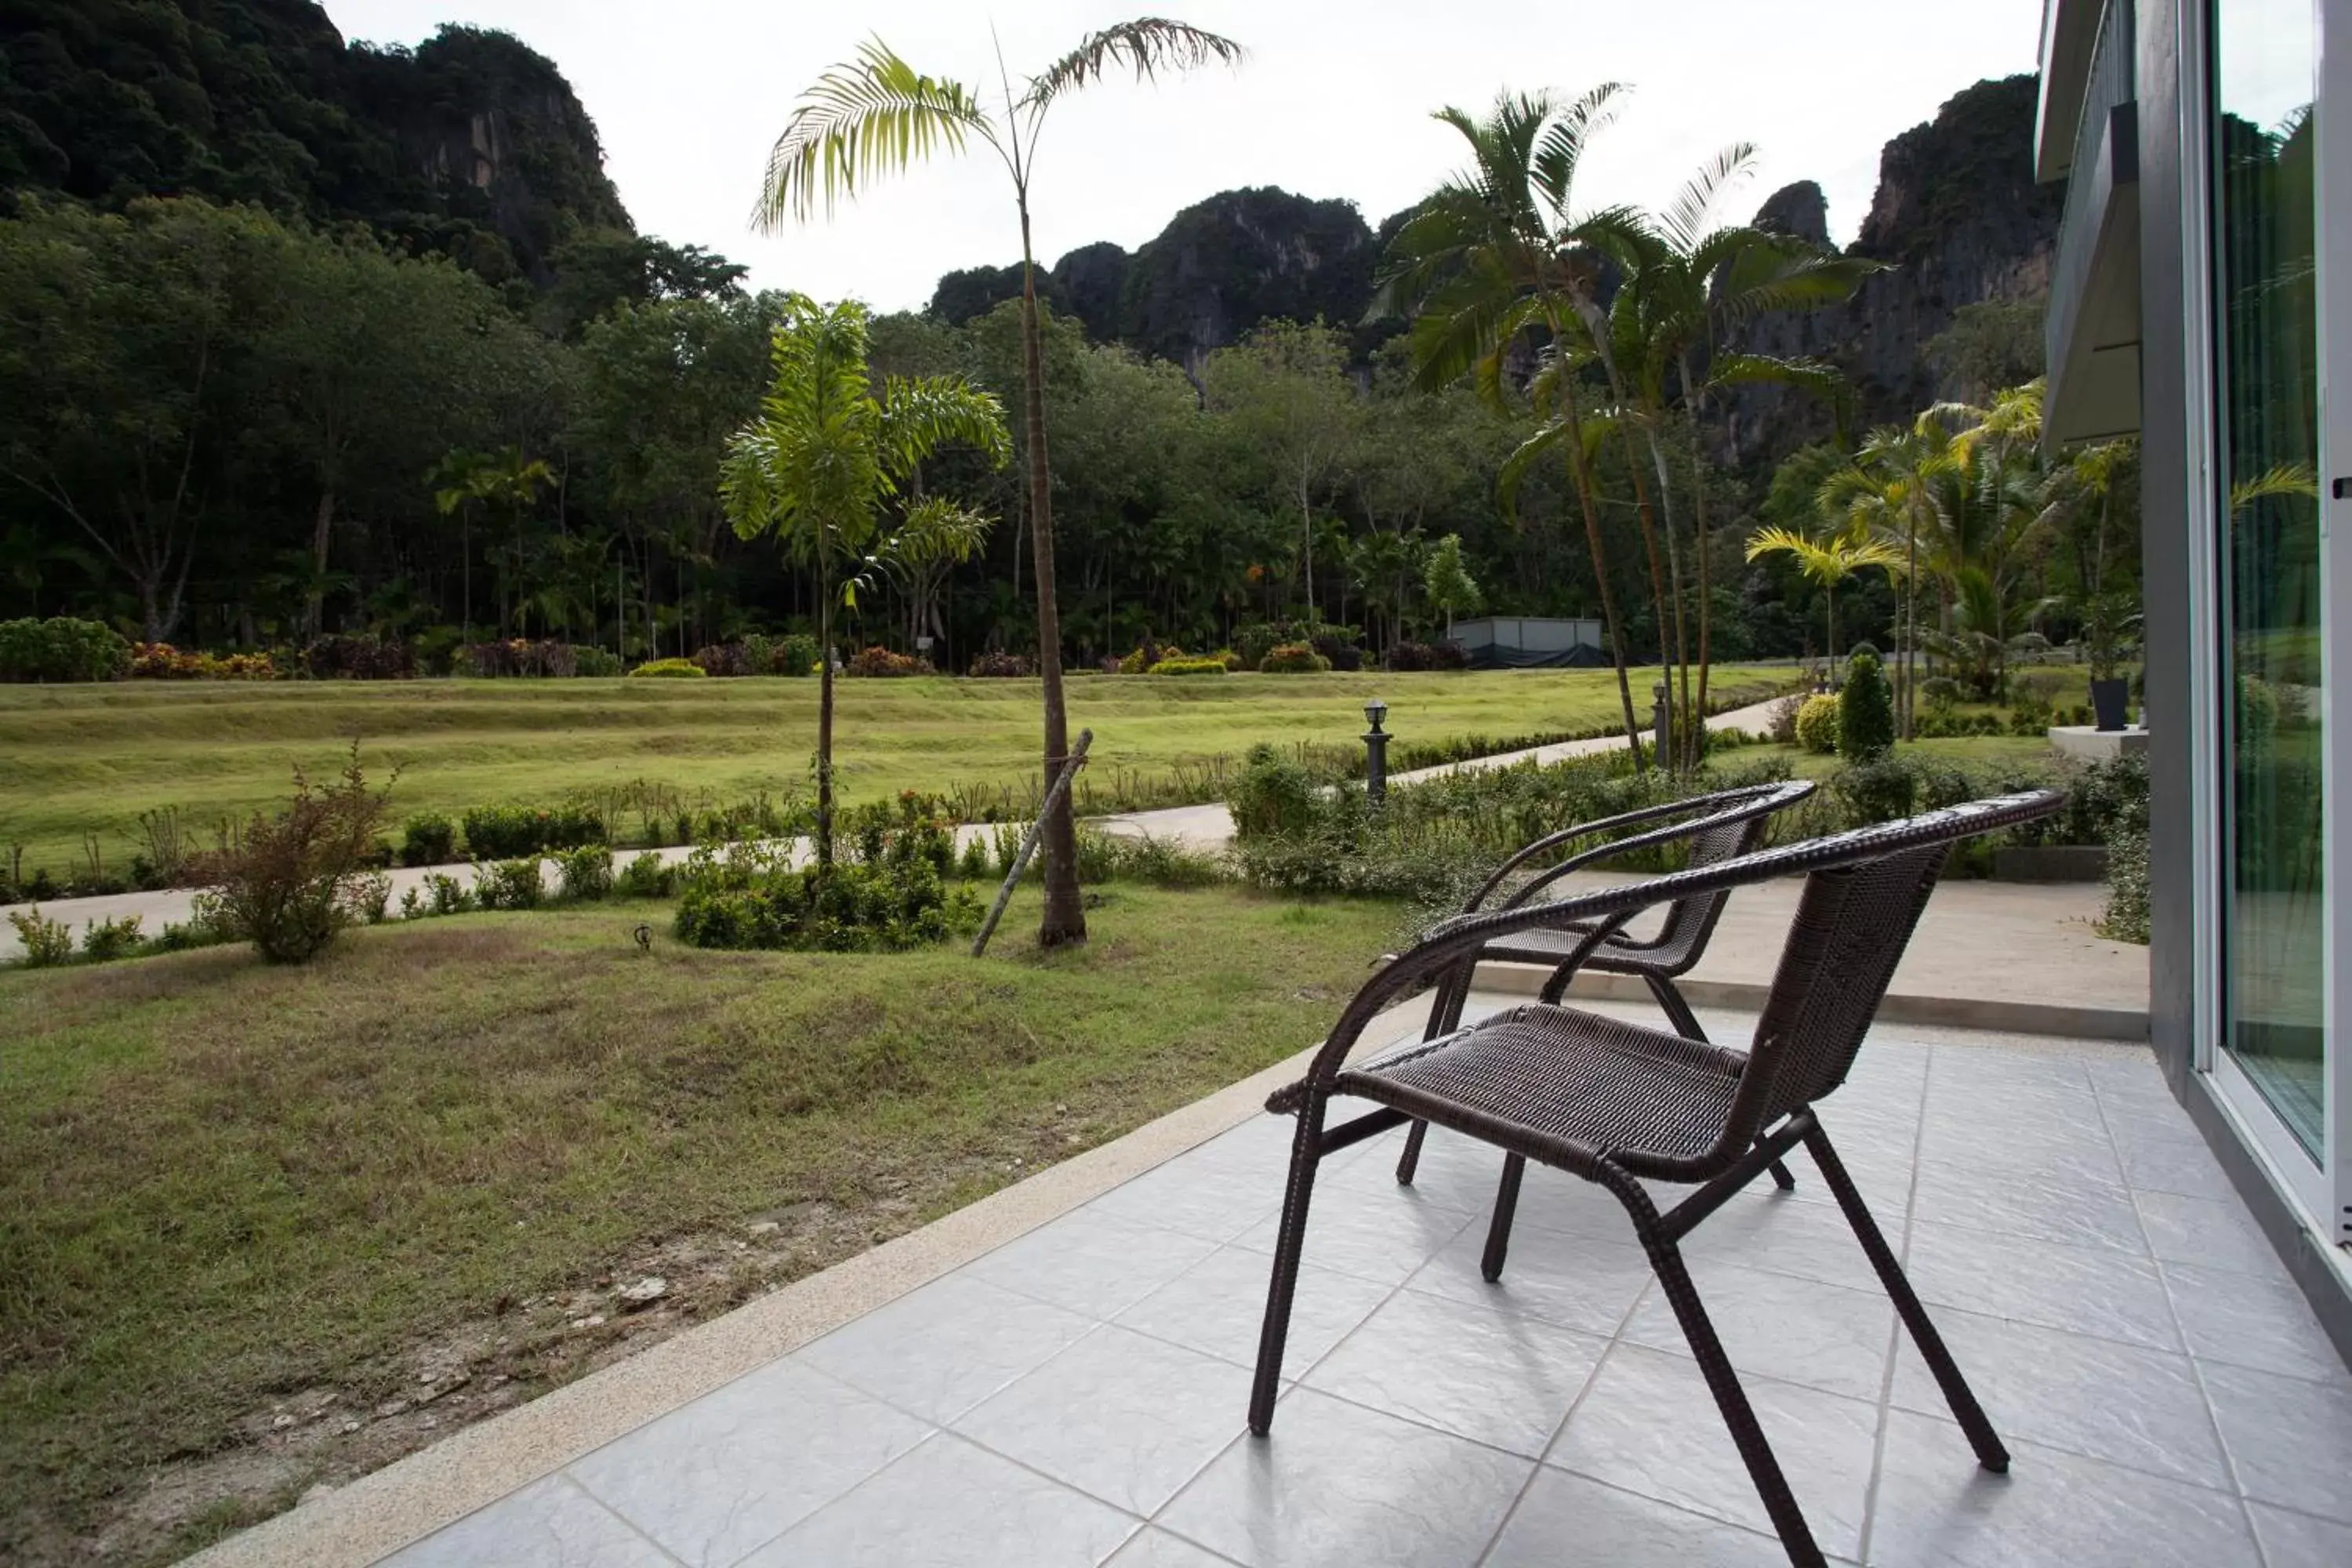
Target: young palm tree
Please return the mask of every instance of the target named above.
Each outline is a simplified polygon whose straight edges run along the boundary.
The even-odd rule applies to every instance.
[[[1038,317],[1030,200],[1039,139],[1048,112],[1060,99],[1121,69],[1145,80],[1216,62],[1239,63],[1242,46],[1218,35],[1165,19],[1146,16],[1091,33],[1015,92],[1008,75],[1000,110],[983,109],[979,92],[959,82],[921,75],[877,38],[860,47],[856,59],[827,70],[803,97],[772,153],[754,222],[764,230],[809,217],[821,203],[829,213],[838,197],[945,150],[960,153],[975,139],[995,153],[1011,177],[1022,236],[1024,428],[1045,716],[1044,784],[1049,793],[1066,760],[1067,745],[1043,393],[1043,343]],[[1075,820],[1066,795],[1043,826],[1047,868],[1041,945],[1085,940],[1087,927],[1076,879]]]
[[[1531,336],[1547,344],[1550,363],[1528,388],[1544,426],[1505,465],[1498,489],[1507,509],[1528,466],[1554,448],[1563,452],[1580,507],[1619,687],[1625,733],[1639,767],[1646,764],[1631,691],[1626,648],[1602,538],[1596,473],[1580,374],[1591,363],[1589,341],[1580,347],[1579,302],[1589,300],[1602,256],[1619,248],[1635,219],[1626,208],[1580,214],[1572,203],[1574,176],[1590,138],[1612,121],[1621,87],[1611,82],[1562,107],[1547,95],[1503,95],[1485,121],[1449,106],[1434,117],[1460,133],[1470,148],[1471,164],[1433,192],[1391,243],[1367,320],[1410,313],[1414,320],[1408,342],[1417,383],[1433,392],[1469,374],[1490,405],[1505,405],[1506,360]]]
[[[1896,708],[1902,739],[1912,739],[1916,718],[1920,637],[1918,613],[1922,541],[1933,549],[1935,540],[1948,530],[1942,479],[1958,469],[1948,426],[1930,409],[1908,429],[1894,426],[1874,429],[1866,437],[1852,465],[1832,475],[1822,487],[1818,504],[1825,518],[1842,520],[1852,529],[1887,542],[1900,542],[1906,600],[1896,664]]]
[[[1823,588],[1826,609],[1828,660],[1834,682],[1837,658],[1834,597],[1836,587],[1864,569],[1874,566],[1892,571],[1900,568],[1903,557],[1882,541],[1856,538],[1848,533],[1835,533],[1814,539],[1787,527],[1770,527],[1757,531],[1748,542],[1746,555],[1750,563],[1769,554],[1784,552],[1792,555],[1801,572]]]
[[[831,863],[833,846],[833,616],[836,605],[855,608],[859,571],[879,535],[883,509],[930,452],[953,443],[975,447],[1000,467],[1010,457],[1010,438],[997,398],[952,378],[888,379],[877,396],[867,368],[868,311],[853,300],[824,307],[800,294],[787,296],[771,349],[773,376],[759,417],[731,438],[721,471],[721,502],[739,537],[769,535],[817,575],[821,688],[817,767],[817,849],[821,863]]]

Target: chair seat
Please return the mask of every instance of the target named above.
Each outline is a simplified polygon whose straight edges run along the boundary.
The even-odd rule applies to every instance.
[[[1621,936],[1605,941],[1582,963],[1584,969],[1640,976],[1654,974],[1671,980],[1695,966],[1693,949],[1699,944],[1686,941],[1666,943],[1627,941]],[[1583,921],[1560,928],[1517,932],[1488,946],[1478,955],[1482,963],[1519,963],[1557,965],[1570,958],[1591,930]]]
[[[1575,1008],[1529,1003],[1435,1039],[1401,1045],[1340,1070],[1334,1089],[1381,1102],[1554,1164],[1575,1167],[1594,1153],[1606,1154],[1636,1174],[1690,1181],[1716,1163],[1744,1058],[1740,1054]]]

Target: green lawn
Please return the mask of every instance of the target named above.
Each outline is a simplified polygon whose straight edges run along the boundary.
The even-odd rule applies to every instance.
[[[540,681],[139,683],[72,687],[0,686],[0,850],[24,844],[26,874],[44,865],[61,877],[82,858],[84,833],[96,832],[110,869],[127,866],[141,811],[174,805],[198,831],[282,799],[294,764],[327,771],[358,734],[373,765],[403,764],[394,816],[516,799],[543,803],[645,780],[717,802],[800,784],[814,746],[817,683],[812,679]],[[1068,687],[1073,722],[1097,731],[1085,805],[1107,808],[1118,798],[1203,798],[1209,774],[1257,741],[1357,747],[1367,698],[1383,698],[1401,744],[1570,731],[1610,722],[1619,709],[1611,671],[1075,679]],[[935,679],[841,682],[835,753],[846,793],[856,800],[907,789],[973,788],[1024,803],[1037,775],[1040,718],[1036,681]],[[1723,695],[1763,697],[1786,670],[1720,668],[1715,679]]]
[[[1041,957],[1027,942],[1002,941],[978,963],[954,947],[895,956],[720,953],[633,943],[634,925],[667,915],[643,904],[436,921],[359,931],[310,968],[268,968],[236,948],[72,970],[0,973],[0,1562],[30,1563],[158,1562],[284,1505],[318,1480],[340,1481],[776,1283],[824,1267],[1312,1045],[1397,930],[1395,908],[1364,903],[1283,904],[1227,889],[1177,893],[1116,886],[1091,916],[1092,944]],[[613,1289],[648,1273],[671,1281],[669,1301],[625,1318]]]

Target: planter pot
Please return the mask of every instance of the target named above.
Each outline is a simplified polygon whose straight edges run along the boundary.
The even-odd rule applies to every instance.
[[[2095,727],[2101,731],[2117,731],[2128,728],[2128,681],[2122,679],[2091,680],[2089,684],[2091,701],[2095,715]]]

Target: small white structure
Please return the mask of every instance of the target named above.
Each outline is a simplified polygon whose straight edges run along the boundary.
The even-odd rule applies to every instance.
[[[2126,755],[2145,755],[2148,743],[2148,731],[2138,725],[2120,731],[2101,731],[2092,726],[2053,726],[2047,732],[2051,743],[2062,755],[2085,762],[2101,762]]]

